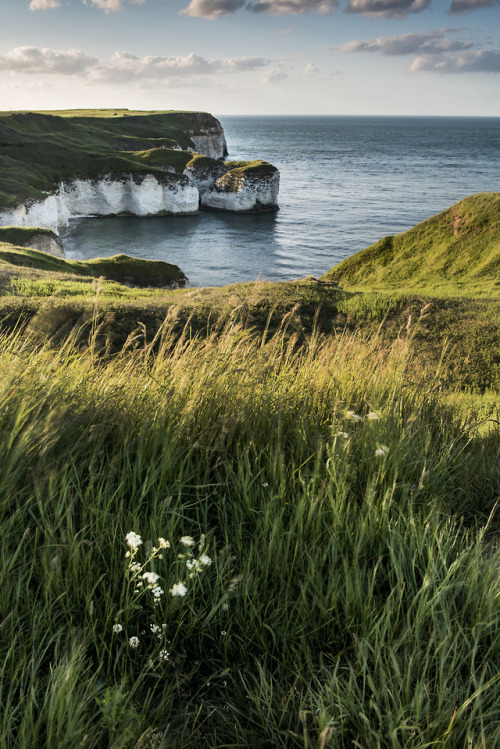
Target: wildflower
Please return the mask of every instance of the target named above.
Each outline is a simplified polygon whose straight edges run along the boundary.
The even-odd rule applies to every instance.
[[[159,657],[160,661],[164,661],[165,662],[169,661],[170,653],[165,650],[161,650],[159,654]]]
[[[134,549],[138,548],[142,544],[142,540],[140,536],[131,530],[125,537],[128,546]]]
[[[367,414],[367,419],[372,421],[379,420],[380,418],[380,416],[375,412],[371,412]]]
[[[130,565],[130,571],[134,573],[138,572],[141,568],[141,564],[139,563],[135,563]]]
[[[266,488],[270,485],[266,482],[264,484],[263,482],[263,487]]]
[[[208,556],[209,555],[203,554],[199,557],[199,560],[198,560],[202,565],[207,566],[211,565],[212,561],[210,557]]]
[[[151,591],[153,595],[156,599],[158,599],[162,596],[164,592],[162,588],[159,586],[157,586],[153,588],[152,587]]]
[[[184,545],[188,546],[192,546],[195,544],[195,540],[190,536],[183,536],[178,540]]]
[[[343,439],[347,439],[349,436],[349,434],[345,432],[338,432],[333,436],[338,437],[342,437]]]
[[[179,582],[175,584],[174,584],[170,590],[169,592],[171,593],[172,597],[178,597],[176,596],[182,597],[186,595],[187,591],[187,589],[183,582]]]
[[[351,420],[355,422],[357,422],[361,421],[362,417],[357,414],[353,411],[347,411],[346,413],[346,417]]]
[[[225,636],[227,633],[226,631],[221,631],[221,636]]]
[[[161,634],[162,630],[162,628],[158,625],[154,624],[150,624],[150,629],[153,634],[157,635]]]
[[[142,577],[148,584],[148,586],[154,586],[157,581],[158,581],[160,577],[157,573],[153,572],[147,572],[143,573]]]
[[[170,542],[161,537],[159,537],[158,540],[159,546],[161,549],[165,549],[170,548]]]
[[[375,449],[375,455],[378,457],[382,457],[386,456],[389,452],[389,448],[388,447],[384,445],[380,445],[379,447]]]
[[[133,636],[129,638],[129,646],[134,649],[138,648],[139,644],[139,638],[135,636]]]
[[[118,634],[122,632],[123,631],[123,627],[120,623],[116,623],[113,627],[112,630],[114,634]]]

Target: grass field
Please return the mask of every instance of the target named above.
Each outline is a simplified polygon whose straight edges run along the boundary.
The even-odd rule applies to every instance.
[[[4,243],[0,252],[0,652],[0,747],[110,747],[123,749],[275,747],[393,749],[500,747],[500,518],[500,302],[496,291],[473,286],[459,295],[435,291],[437,287],[361,289],[342,280],[343,291],[308,278],[292,283],[251,283],[213,289],[130,288],[111,275],[120,263],[113,259],[88,276],[90,264],[74,264]],[[495,251],[484,241],[483,254]]]

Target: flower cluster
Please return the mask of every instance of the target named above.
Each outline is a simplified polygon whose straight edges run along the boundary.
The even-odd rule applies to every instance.
[[[164,590],[161,584],[161,575],[156,571],[149,569],[150,564],[163,558],[163,551],[172,547],[169,541],[162,537],[158,538],[157,546],[151,546],[148,542],[144,546],[149,554],[144,562],[139,561],[139,550],[143,543],[141,536],[131,530],[124,538],[128,548],[124,556],[128,561],[126,568],[126,580],[136,596],[141,600],[148,601],[141,598],[146,591],[154,608],[161,603]],[[167,663],[170,659],[170,654],[164,646],[170,644],[166,639],[167,631],[167,623],[149,622],[149,627],[132,636],[127,636],[121,623],[117,620],[111,629],[114,635],[123,635],[128,643],[128,647],[133,650],[138,650],[143,642],[152,637],[159,641],[154,648],[161,647],[157,655],[157,660],[162,663]],[[196,542],[194,538],[188,535],[180,537],[179,542],[184,548],[183,553],[178,554],[177,558],[185,562],[188,579],[200,574],[203,570],[212,564],[212,560],[205,551],[206,541],[205,535],[201,536],[195,553]],[[188,592],[188,588],[184,581],[180,580],[170,587],[169,592],[172,598],[183,598]],[[149,660],[153,664],[153,659]]]
[[[186,551],[178,556],[179,559],[185,560],[186,568],[190,579],[203,572],[205,568],[212,564],[212,560],[205,552],[205,548],[206,536],[203,534],[201,535],[198,547],[198,556],[195,556],[192,550],[196,543],[194,539],[190,536],[184,536],[180,538],[180,543],[187,547]],[[170,590],[172,596],[185,596],[186,590],[182,583],[179,583]]]

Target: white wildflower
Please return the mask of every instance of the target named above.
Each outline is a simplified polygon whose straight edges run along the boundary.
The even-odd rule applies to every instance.
[[[152,587],[151,591],[154,597],[158,599],[159,598],[163,595],[164,591],[163,590],[160,586],[157,586],[153,588]]]
[[[212,560],[207,554],[203,554],[199,557],[199,561],[202,565],[207,566],[211,565],[212,564]]]
[[[142,574],[142,578],[147,582],[149,586],[154,586],[161,576],[154,572],[146,572]]]
[[[378,414],[375,412],[371,412],[367,414],[367,419],[372,421],[379,420],[380,418],[379,414]]]
[[[166,549],[170,548],[170,542],[161,537],[158,538],[159,547],[162,549]]]
[[[161,650],[159,654],[159,660],[165,662],[169,661],[170,653],[165,650]]]
[[[135,564],[131,564],[130,567],[131,572],[135,573],[141,570],[141,564],[139,563],[133,563]]]
[[[162,628],[159,625],[155,624],[150,624],[150,629],[152,633],[153,634],[157,635],[161,633],[162,632]]]
[[[379,447],[375,449],[375,456],[379,457],[383,457],[387,455],[389,452],[389,447],[388,447],[384,445],[380,445]]]
[[[169,592],[171,593],[172,597],[178,597],[176,596],[182,597],[186,595],[187,591],[187,589],[183,582],[179,582],[175,584],[174,584],[170,590]]]
[[[129,638],[129,646],[134,649],[138,648],[139,644],[139,638],[135,636],[133,636]]]
[[[118,634],[122,632],[123,631],[123,627],[120,623],[116,623],[113,627],[112,630],[114,634]]]
[[[263,487],[266,488],[270,485],[266,482],[264,484],[263,482]]]
[[[348,439],[349,435],[348,433],[344,432],[338,432],[333,436],[338,437],[340,437],[344,439]]]
[[[353,411],[347,411],[346,413],[346,417],[351,420],[355,422],[357,422],[361,421],[362,417],[357,414]]]
[[[132,531],[125,535],[125,538],[128,546],[134,549],[138,548],[142,544],[142,540],[139,535]]]
[[[190,536],[181,536],[179,540],[183,545],[188,546],[192,546],[195,544],[195,540]]]

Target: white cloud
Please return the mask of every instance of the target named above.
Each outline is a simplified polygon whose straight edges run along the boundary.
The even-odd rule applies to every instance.
[[[127,52],[117,51],[111,58],[109,63],[96,66],[91,72],[92,80],[121,83],[136,80],[146,80],[162,82],[169,81],[174,78],[197,78],[207,75],[216,75],[249,71],[263,68],[269,61],[262,58],[233,58],[208,60],[196,54],[190,54],[186,56],[169,57],[161,56],[148,56],[140,58]]]
[[[314,75],[315,74],[319,73],[319,68],[318,70],[317,66],[312,63],[310,63],[305,66],[304,70],[304,74],[306,77],[310,77]]]
[[[441,54],[417,56],[412,63],[411,70],[416,72],[425,71],[447,74],[468,73],[500,73],[500,50],[468,50],[463,52],[445,52]]]
[[[123,0],[90,0],[91,5],[95,6],[103,10],[107,13],[123,10],[124,6],[123,4]],[[130,5],[137,5],[144,4],[147,0],[128,0]],[[89,0],[83,0],[84,4],[89,5]]]
[[[264,12],[273,15],[282,15],[289,14],[296,15],[311,11],[323,15],[331,13],[339,5],[338,0],[269,0],[265,1],[248,3],[248,9],[256,13]]]
[[[379,17],[394,18],[401,18],[413,13],[418,13],[424,10],[430,6],[430,0],[350,0],[345,10],[348,13],[355,13],[367,16],[373,18]]]
[[[56,8],[60,7],[61,3],[57,0],[31,0],[29,7],[29,9],[33,11],[40,10],[44,10]]]
[[[48,74],[79,75],[85,72],[98,62],[97,58],[76,49],[65,51],[34,47],[18,47],[5,54],[0,55],[0,70],[33,74]]]
[[[107,13],[114,11],[123,10],[123,5],[121,0],[91,0],[91,4],[103,10]]]
[[[196,83],[209,76],[235,75],[263,71],[271,65],[272,61],[264,58],[250,57],[220,58],[210,59],[194,54],[172,57],[153,55],[139,57],[125,51],[116,51],[108,61],[103,61],[80,50],[57,50],[35,47],[20,47],[0,56],[0,71],[9,71],[13,73],[35,75],[55,75],[74,76],[92,83],[126,83],[139,82],[143,84],[170,85],[177,80],[188,83]]]
[[[450,39],[446,36],[461,29],[443,29],[413,34],[409,33],[390,37],[359,41],[352,41],[340,46],[337,51],[343,53],[374,52],[384,56],[396,56],[415,55],[409,70],[415,72],[457,73],[490,72],[500,72],[500,51],[496,50],[480,48],[472,40]]]
[[[179,12],[183,14],[195,17],[211,19],[216,19],[225,14],[232,14],[241,9],[245,9],[257,13],[267,13],[278,16],[288,14],[296,15],[311,11],[321,14],[329,14],[340,5],[338,0],[192,0],[187,7]]]
[[[361,41],[352,41],[340,46],[337,50],[343,53],[368,52],[376,52],[386,56],[399,56],[419,53],[430,54],[439,52],[469,49],[474,45],[468,40],[458,40],[448,39],[445,35],[457,30],[451,29],[440,29],[421,33],[410,33]]]
[[[187,8],[180,11],[181,14],[210,19],[216,19],[223,15],[235,13],[239,9],[245,6],[247,0],[191,0]]]

